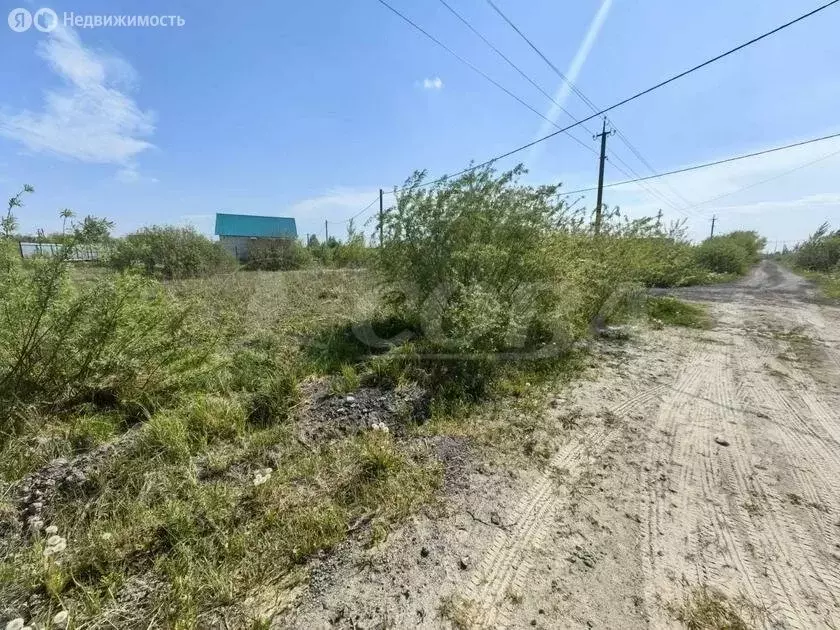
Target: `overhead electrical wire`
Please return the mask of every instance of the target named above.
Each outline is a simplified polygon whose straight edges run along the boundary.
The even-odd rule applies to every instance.
[[[683,210],[689,210],[739,193],[779,179],[786,176],[814,165],[818,163],[840,154],[840,150],[837,150],[813,160],[807,162],[784,172],[726,193],[724,193],[695,204],[688,208],[683,208]]]
[[[499,160],[509,157],[607,113],[680,79],[720,60],[798,23],[840,2],[840,0],[831,1],[731,49],[632,95],[614,104],[568,126],[502,153],[484,161],[461,170],[430,181],[417,184],[401,189],[406,190],[430,186],[484,167],[494,163]],[[377,0],[384,4],[383,0]]]
[[[557,75],[594,113],[601,109],[591,100],[562,72],[550,60],[513,22],[492,0],[485,0],[494,10],[529,46]],[[615,124],[610,121],[619,138],[644,166],[648,168],[652,173],[656,171],[627,137]],[[672,194],[685,204],[691,203],[678,192],[666,184]],[[662,194],[656,191],[656,195],[672,207],[676,209],[675,205]],[[638,173],[633,173],[638,177]]]
[[[376,203],[380,200],[378,195],[370,203],[355,214],[347,219],[339,221],[327,221],[327,223],[332,224],[345,224],[356,219],[372,207]]]
[[[833,139],[840,138],[840,132],[806,140],[740,155],[672,170],[647,176],[604,184],[604,188],[609,188],[638,183],[672,175],[693,171],[769,154]],[[840,154],[840,150],[837,150],[772,177],[756,182],[733,191],[710,198],[686,208],[681,208],[684,212],[714,201],[721,199],[775,180]],[[596,191],[597,187],[577,189],[561,193],[567,197],[573,195]],[[378,198],[351,218],[355,218],[371,207]]]
[[[831,0],[826,3],[777,27],[664,80],[613,104],[565,127],[488,159],[482,162],[432,180],[400,188],[401,192],[434,185],[490,165],[552,138],[616,109],[727,57],[767,38],[837,4],[840,0]],[[840,136],[839,133],[803,142],[707,164],[636,179],[635,183],[678,173],[755,156]],[[383,0],[377,1],[416,28],[430,39],[443,47],[458,58],[462,58],[449,48],[388,4]],[[491,78],[487,76],[489,80],[518,100],[521,100]],[[374,201],[351,218],[356,218],[372,206]],[[615,186],[633,182],[633,179],[608,185]],[[570,193],[588,191],[593,189],[584,189]],[[463,59],[465,64],[475,67],[467,61]],[[474,70],[484,75],[479,69]],[[388,193],[395,194],[395,190]],[[523,102],[526,107],[532,108]]]
[[[638,178],[609,183],[604,184],[603,188],[608,188],[642,182],[667,176],[701,169],[777,152],[840,137],[840,133],[835,133],[811,139],[759,151],[695,165]],[[563,193],[569,195],[595,191],[598,187],[589,187],[591,188],[578,189]]]
[[[573,114],[553,97],[478,30],[465,18],[459,13],[445,0],[439,0],[441,4],[493,51],[521,76],[524,78],[555,106],[567,115],[573,121],[579,121]],[[676,211],[680,211],[677,205],[652,188],[646,188],[651,195],[657,198]],[[615,160],[621,163],[630,173],[615,165],[618,170],[628,177],[639,176],[624,160],[610,152]],[[543,115],[540,116],[559,130],[560,126],[556,122]],[[565,132],[576,142],[583,146],[584,144],[569,132]],[[597,157],[599,153],[588,145],[584,146]],[[585,125],[581,125],[590,135],[594,133]],[[568,82],[565,76],[557,70],[563,80]],[[691,203],[686,200],[681,200],[686,204]],[[411,20],[406,20],[411,24]]]
[[[482,70],[456,52],[451,48],[435,37],[412,20],[389,4],[386,0],[379,0],[377,1],[403,20],[471,69],[478,74],[535,114],[551,124],[556,125],[540,111],[533,107],[521,98],[509,90]],[[598,153],[590,146],[577,138],[567,130],[563,132],[585,149],[596,154]]]

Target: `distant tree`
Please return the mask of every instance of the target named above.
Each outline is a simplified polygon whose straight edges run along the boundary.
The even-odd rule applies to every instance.
[[[62,219],[62,235],[66,234],[66,225],[67,219],[75,218],[75,214],[70,208],[65,208],[60,211],[59,215]]]
[[[7,238],[11,237],[18,227],[18,222],[16,217],[13,213],[14,208],[19,208],[23,206],[22,198],[25,193],[34,193],[34,188],[26,183],[19,192],[8,200],[7,214],[0,222],[0,228],[2,226],[3,236]]]
[[[80,225],[73,224],[74,234],[75,238],[81,243],[88,244],[102,243],[107,241],[110,237],[110,231],[113,227],[114,223],[104,218],[99,218],[91,215],[87,215]]]

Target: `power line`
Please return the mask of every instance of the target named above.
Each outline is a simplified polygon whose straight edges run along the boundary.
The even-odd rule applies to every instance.
[[[358,212],[349,218],[341,221],[334,221],[328,222],[334,224],[344,224],[354,220],[371,208],[374,204],[378,202],[380,198],[378,195],[374,200]]]
[[[607,184],[603,184],[605,188],[642,182],[659,177],[682,173],[768,154],[840,137],[840,133],[837,133],[808,140],[760,151],[724,159],[644,177]],[[720,199],[731,196],[781,178],[840,154],[840,150],[837,150],[776,175],[729,192],[713,197],[678,210],[685,212]],[[349,219],[342,221],[332,221],[333,224],[346,223],[356,218],[371,208],[380,199],[377,197],[363,209]],[[564,196],[595,191],[596,187],[563,192]],[[575,201],[573,205],[585,197],[581,196]],[[385,195],[393,191],[383,191]]]
[[[764,150],[723,159],[682,168],[639,178],[604,184],[604,188],[608,188],[651,180],[667,176],[691,171],[759,156],[831,139],[840,137],[840,133],[836,133],[824,136]],[[580,189],[570,191],[564,194],[569,195],[597,190],[597,186],[588,188]]]
[[[505,22],[536,52],[563,81],[567,83],[574,92],[586,103],[593,109],[597,110],[593,103],[557,68],[528,38],[498,7],[492,0],[487,0],[488,3]]]
[[[532,50],[538,54],[563,82],[567,84],[582,101],[595,113],[600,109],[591,100],[562,72],[547,57],[513,22],[492,0],[487,0],[488,3],[501,18],[529,45]],[[614,123],[610,121],[620,139],[627,147],[652,173],[657,172],[642,155],[640,151],[632,144],[627,136],[619,130]],[[666,183],[666,187],[684,204],[691,204],[683,196]],[[676,210],[675,205],[662,194],[657,191],[650,193],[655,195]],[[619,158],[616,158],[629,168],[631,168]],[[638,178],[638,173],[630,169]]]
[[[456,172],[431,181],[413,185],[402,190],[408,190],[420,187],[430,186],[484,167],[534,146],[591,120],[599,116],[622,106],[669,84],[779,32],[840,2],[840,0],[833,0],[778,27],[714,57],[620,101],[575,123],[489,159]]]
[[[779,179],[797,171],[804,169],[834,156],[840,154],[840,150],[830,153],[774,176],[737,189],[705,200],[687,208],[682,208],[686,211],[717,200],[737,194],[746,190],[751,189],[772,181]]]
[[[409,18],[389,5],[385,0],[377,0],[384,6],[464,64],[546,121],[553,126],[560,129],[560,125],[553,121],[507,89],[471,63],[459,55]],[[575,122],[579,122],[569,111],[560,104],[543,89],[511,60],[476,29],[450,5],[444,0],[439,1],[458,19],[463,23],[490,48],[554,104],[570,117]],[[576,137],[567,130],[566,134],[579,145],[594,155],[598,156],[598,152],[593,148]],[[674,210],[679,211],[677,206],[652,189],[644,188],[652,195],[662,200]],[[633,173],[632,168],[618,156],[613,156]],[[632,176],[621,168],[617,167],[627,178]],[[583,128],[589,131],[584,124]]]
[[[409,18],[386,2],[386,0],[379,0],[377,1],[403,20],[471,69],[478,74],[535,114],[556,127],[560,127],[542,113],[533,107],[521,98],[509,90],[472,63],[457,53],[452,49]],[[595,152],[592,148],[574,136],[566,129],[557,133],[564,133],[580,145],[590,151]]]
[[[572,119],[576,120],[574,116],[562,105],[559,103],[546,91],[502,52],[444,0],[439,0],[451,13],[463,23],[492,50],[506,62],[511,67],[543,95],[557,107]],[[592,132],[587,129],[587,132]]]
[[[545,90],[479,31],[465,18],[444,0],[439,1],[460,21],[511,67],[524,78],[554,105],[568,116],[574,123],[579,121],[569,110],[559,103]],[[624,160],[610,151],[610,155],[624,166],[630,173],[615,165],[617,169],[627,177],[640,176]],[[663,202],[674,210],[680,212],[679,208],[671,201],[654,189],[645,187],[647,192]],[[584,144],[569,132],[565,132],[576,142],[597,156],[599,154],[594,149]],[[543,119],[559,129],[560,125],[541,114]],[[585,125],[581,125],[591,136],[593,132]],[[524,37],[520,31],[503,15],[508,22]],[[565,76],[555,68],[562,78],[568,82]],[[685,204],[689,204],[688,200],[682,199]]]

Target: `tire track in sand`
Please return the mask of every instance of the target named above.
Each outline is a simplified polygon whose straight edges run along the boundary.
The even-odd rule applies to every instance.
[[[833,581],[816,559],[808,544],[800,541],[806,535],[783,509],[774,511],[761,527],[753,523],[743,504],[750,496],[767,494],[752,472],[750,438],[741,428],[744,411],[739,405],[730,344],[697,352],[679,379],[675,392],[661,405],[656,429],[672,434],[668,456],[670,469],[675,471],[676,487],[666,489],[680,499],[675,511],[664,507],[669,495],[660,481],[649,478],[648,509],[649,519],[646,561],[648,573],[644,592],[654,628],[670,623],[665,610],[651,605],[666,595],[669,599],[682,596],[678,585],[693,582],[684,572],[690,570],[698,583],[714,585],[732,596],[744,594],[752,601],[763,604],[773,622],[782,620],[793,628],[819,627],[824,620],[808,605],[813,597],[824,601],[831,596],[829,584]],[[730,448],[715,444],[715,434],[730,435]],[[662,455],[653,447],[651,461]]]
[[[554,511],[558,506],[559,498],[550,471],[564,470],[564,478],[571,483],[577,479],[591,460],[599,455],[617,435],[619,431],[594,428],[565,445],[552,457],[546,471],[528,493],[522,497],[515,510],[518,519],[509,532],[503,530],[498,533],[462,592],[462,598],[473,607],[475,628],[499,628],[509,625],[510,610],[509,595],[511,588],[521,588],[533,564],[533,552],[544,540]],[[662,385],[649,388],[629,398],[609,411],[616,415],[631,413],[654,400],[664,389]]]

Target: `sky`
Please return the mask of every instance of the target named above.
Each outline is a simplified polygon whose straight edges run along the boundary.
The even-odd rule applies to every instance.
[[[421,168],[434,178],[505,152],[572,122],[567,115],[507,64],[438,0],[388,0],[392,5],[531,107],[523,105],[400,19],[376,0],[255,1],[250,3],[181,1],[59,0],[3,0],[3,10],[53,8],[60,26],[48,34],[33,28],[18,33],[0,22],[0,197],[10,197],[26,183],[36,187],[19,213],[22,232],[61,230],[60,209],[110,218],[121,235],[151,224],[185,224],[211,235],[216,211],[296,217],[299,234],[314,233],[346,234],[348,219]],[[768,39],[610,113],[610,120],[657,171],[666,171],[840,131],[839,4]],[[580,0],[576,2],[495,0],[498,6],[561,72],[597,107],[607,106],[812,9],[821,0],[688,0]],[[756,229],[768,238],[771,249],[806,237],[825,220],[840,228],[840,139],[607,191],[604,201],[635,218],[662,211],[666,221],[684,218],[692,239],[705,238],[716,214],[716,230]],[[597,184],[597,120],[573,131],[581,145],[562,134],[496,164],[502,170],[524,162],[529,183],[561,183],[567,191]],[[592,114],[590,109],[484,0],[447,0],[467,21],[578,119]],[[63,20],[69,12],[77,16],[177,15],[184,26],[77,28]],[[651,172],[615,134],[608,138],[607,183]],[[577,204],[592,209],[596,199],[591,192]],[[356,221],[363,225],[379,205],[375,204]]]

